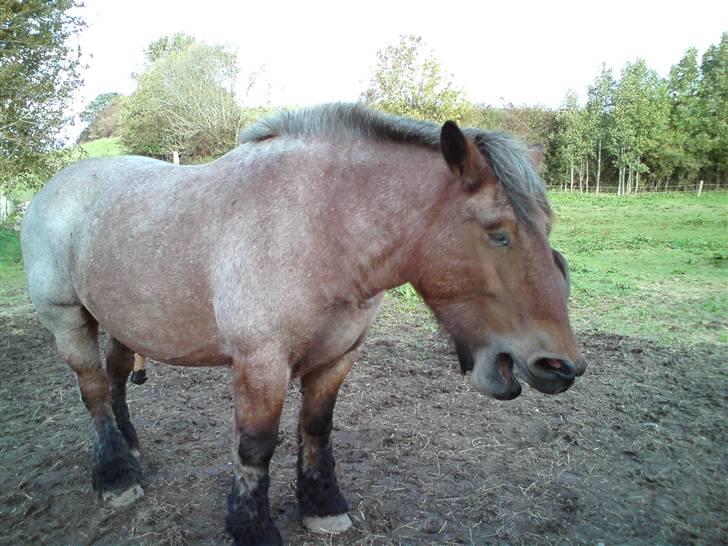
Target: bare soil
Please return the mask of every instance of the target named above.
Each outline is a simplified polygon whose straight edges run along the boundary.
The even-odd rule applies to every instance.
[[[363,349],[359,362],[343,387],[336,412],[334,441],[340,485],[350,504],[353,529],[341,536],[323,537],[309,533],[299,523],[295,498],[295,425],[299,396],[296,385],[292,386],[272,467],[271,506],[285,542],[292,544],[721,544],[728,538],[728,448],[728,373],[719,346],[671,350],[636,339],[591,332],[579,334],[591,367],[569,392],[552,398],[525,387],[523,396],[511,402],[499,402],[479,396],[459,373],[450,345],[424,309],[405,313],[396,302],[388,301]],[[152,363],[148,369],[149,381],[143,386],[130,385],[130,407],[142,444],[146,497],[120,512],[101,505],[91,490],[92,425],[79,399],[73,375],[60,359],[29,306],[0,309],[0,544],[225,544],[224,519],[231,474],[230,436],[232,407],[229,369],[181,369]]]

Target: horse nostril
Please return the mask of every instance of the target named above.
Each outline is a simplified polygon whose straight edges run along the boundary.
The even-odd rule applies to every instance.
[[[544,372],[551,372],[565,379],[573,379],[576,377],[577,373],[576,367],[570,362],[565,360],[554,358],[540,358],[533,363],[533,367],[538,370]]]
[[[543,359],[544,362],[546,366],[553,368],[558,370],[563,368],[563,364],[561,360],[549,358],[550,359]]]

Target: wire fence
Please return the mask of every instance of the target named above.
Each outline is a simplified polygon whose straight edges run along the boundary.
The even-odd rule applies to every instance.
[[[702,181],[696,183],[658,184],[641,185],[638,189],[632,188],[628,191],[621,190],[617,185],[602,185],[597,193],[595,186],[591,185],[588,188],[584,187],[580,188],[575,185],[572,190],[568,184],[549,184],[549,190],[570,193],[590,193],[621,194],[664,193],[674,192],[693,193],[700,195],[705,192],[728,191],[728,184],[722,183],[706,183]]]

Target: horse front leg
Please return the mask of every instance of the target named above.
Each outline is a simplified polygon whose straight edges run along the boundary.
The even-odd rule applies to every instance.
[[[235,361],[233,368],[235,417],[233,451],[234,475],[228,501],[228,514],[226,520],[226,529],[234,539],[236,546],[269,545],[282,545],[281,536],[270,515],[268,492],[269,486],[269,463],[275,449],[281,413],[290,380],[290,369],[284,361],[258,361],[247,359],[243,362]]]
[[[303,396],[298,433],[297,496],[304,525],[312,531],[326,533],[338,533],[347,530],[352,524],[347,512],[348,506],[338,487],[335,471],[335,462],[330,438],[334,408],[340,386],[351,369],[356,358],[357,351],[352,351],[339,359],[334,365],[322,370],[315,370],[302,377],[301,385]]]

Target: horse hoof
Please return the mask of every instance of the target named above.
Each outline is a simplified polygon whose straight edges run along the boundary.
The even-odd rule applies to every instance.
[[[136,385],[140,385],[144,384],[147,380],[146,370],[136,370],[138,371],[133,371],[130,377],[130,381]]]
[[[107,491],[102,494],[102,498],[103,502],[108,504],[114,508],[122,508],[133,503],[144,496],[144,492],[141,486],[137,484],[122,492]]]
[[[352,526],[352,522],[348,515],[345,513],[336,515],[320,517],[316,516],[307,516],[303,518],[303,524],[310,530],[314,532],[326,534],[336,534],[341,533],[347,530]]]

